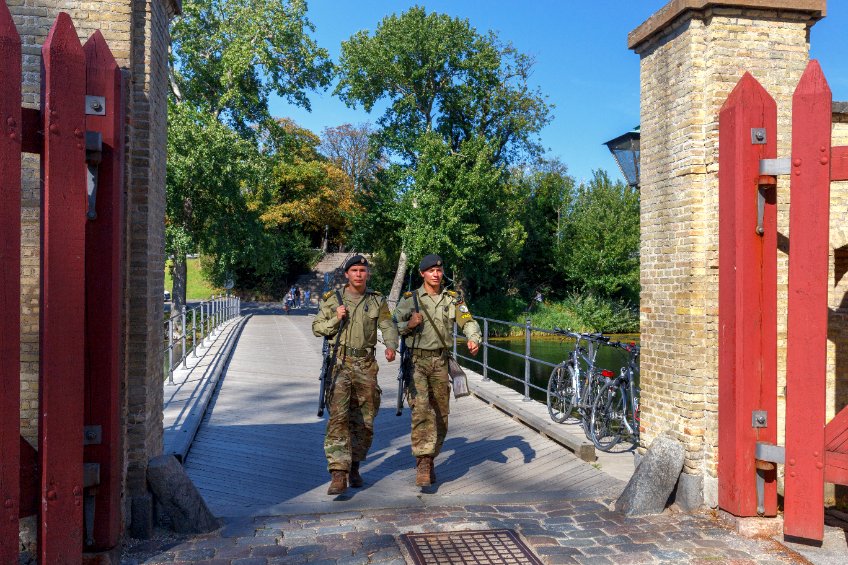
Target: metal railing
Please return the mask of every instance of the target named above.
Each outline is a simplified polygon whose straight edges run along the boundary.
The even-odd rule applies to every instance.
[[[181,311],[173,313],[165,322],[165,328],[167,344],[164,349],[163,369],[167,376],[168,384],[174,385],[173,374],[175,367],[181,365],[186,369],[189,355],[196,358],[198,348],[207,346],[207,338],[214,338],[224,323],[241,315],[241,303],[239,297],[229,296],[217,296],[213,295],[209,300],[203,301],[188,308],[184,305]],[[179,358],[175,359],[175,351],[179,347]]]
[[[530,394],[531,388],[546,394],[546,389],[531,382],[531,363],[537,363],[552,368],[557,365],[530,355],[531,337],[532,332],[561,335],[561,332],[531,326],[529,319],[523,324],[490,318],[475,316],[475,321],[482,322],[481,327],[483,338],[480,348],[482,349],[482,361],[472,357],[458,354],[457,345],[458,332],[456,323],[453,329],[453,353],[455,358],[475,364],[482,367],[483,381],[490,381],[489,372],[523,383],[524,389],[524,402],[531,401]],[[493,345],[489,343],[489,323],[494,323],[512,327],[522,328],[524,335],[524,354]],[[518,377],[489,366],[489,349],[498,351],[524,360],[524,369],[522,377]]]

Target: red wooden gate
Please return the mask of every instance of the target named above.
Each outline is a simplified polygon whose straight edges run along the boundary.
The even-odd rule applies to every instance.
[[[0,0],[0,59],[5,67],[0,82],[0,247],[0,405],[0,495],[0,563],[18,562],[18,518],[38,512],[38,542],[40,563],[80,563],[83,551],[102,551],[115,547],[119,541],[121,471],[119,422],[121,283],[123,112],[122,74],[99,32],[94,33],[83,48],[69,16],[63,13],[57,18],[42,49],[41,110],[21,109],[21,42],[5,2]],[[40,330],[38,475],[31,446],[20,437],[19,417],[21,151],[41,154]]]
[[[792,156],[787,159],[775,159],[776,107],[772,98],[749,73],[742,77],[720,112],[719,189],[720,202],[719,341],[719,507],[737,516],[775,515],[777,511],[776,488],[776,465],[785,464],[784,535],[808,539],[823,540],[824,481],[848,485],[848,408],[843,409],[830,423],[826,423],[826,347],[828,318],[829,194],[831,180],[848,180],[848,147],[831,147],[832,109],[831,93],[817,60],[809,62],[792,99]],[[777,446],[776,385],[776,178],[778,174],[790,174],[790,223],[791,245],[789,265],[786,412],[786,447]]]

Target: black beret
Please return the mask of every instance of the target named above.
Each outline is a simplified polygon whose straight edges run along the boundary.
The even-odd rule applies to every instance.
[[[419,264],[419,271],[423,272],[431,268],[436,266],[443,267],[443,262],[442,258],[438,255],[434,254],[429,254],[422,258],[421,262]]]
[[[358,254],[349,258],[345,263],[343,268],[346,273],[351,267],[358,265],[368,266],[368,260],[363,256]]]

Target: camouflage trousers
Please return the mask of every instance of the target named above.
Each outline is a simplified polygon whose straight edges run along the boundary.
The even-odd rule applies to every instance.
[[[445,356],[437,357],[414,356],[413,360],[414,368],[412,380],[409,389],[409,403],[411,407],[411,441],[413,455],[417,457],[426,456],[435,456],[439,454],[447,433],[448,425],[450,390],[447,359]]]
[[[340,470],[349,471],[351,462],[365,460],[373,438],[373,421],[380,407],[381,390],[377,382],[378,364],[373,358],[357,358],[349,357],[336,365],[335,384],[329,406],[329,419],[327,425],[324,446],[329,471]]]

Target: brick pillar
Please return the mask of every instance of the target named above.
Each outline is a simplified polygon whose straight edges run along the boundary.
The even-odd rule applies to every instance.
[[[629,47],[640,55],[641,93],[641,369],[643,445],[647,446],[658,435],[669,434],[683,443],[686,450],[685,469],[678,488],[678,500],[686,509],[702,504],[717,506],[718,302],[718,111],[745,70],[752,73],[776,100],[778,107],[778,133],[778,156],[789,156],[791,96],[809,58],[809,28],[825,14],[825,0],[673,0],[629,35]],[[788,209],[788,183],[781,181],[778,187],[778,308],[779,374],[785,375],[785,360]]]
[[[170,18],[181,10],[181,0],[48,0],[37,2],[26,0],[6,0],[23,41],[24,106],[38,108],[40,87],[40,49],[53,22],[61,10],[70,15],[83,43],[95,30],[100,29],[126,78],[127,110],[125,172],[125,255],[126,259],[123,351],[125,403],[122,418],[128,434],[124,440],[127,469],[125,491],[126,519],[132,534],[142,536],[152,531],[152,502],[146,486],[147,461],[162,452],[162,334],[164,270],[164,234],[167,95],[168,91],[167,62],[169,42],[168,26]],[[39,162],[37,157],[24,155],[22,207],[21,376],[22,401],[21,422],[22,434],[33,444],[37,444],[38,398],[39,266]]]

